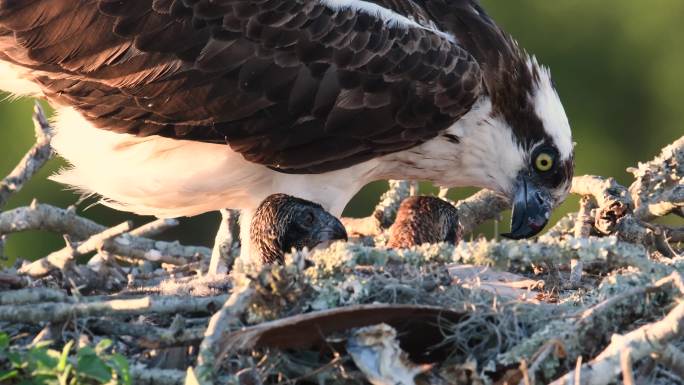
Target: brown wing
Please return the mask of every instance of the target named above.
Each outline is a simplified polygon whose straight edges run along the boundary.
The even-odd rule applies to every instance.
[[[0,2],[0,58],[32,69],[36,80],[51,101],[75,107],[98,127],[117,132],[228,144],[247,159],[285,172],[314,173],[342,168],[384,154],[409,148],[436,136],[468,110],[482,91],[481,71],[472,56],[449,37],[428,27],[388,21],[381,14],[340,7],[334,9],[317,0],[7,0]],[[386,0],[375,2],[401,12],[421,9],[409,0]]]

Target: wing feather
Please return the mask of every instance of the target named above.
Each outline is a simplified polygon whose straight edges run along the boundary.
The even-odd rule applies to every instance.
[[[474,57],[448,33],[438,29],[429,10],[413,0],[259,0],[7,0],[0,3],[0,31],[9,31],[0,37],[0,58],[35,71],[35,78],[51,101],[72,106],[100,128],[143,136],[150,135],[228,144],[249,160],[284,172],[317,173],[345,167],[374,157],[415,146],[437,135],[466,112],[483,91],[481,70]]]

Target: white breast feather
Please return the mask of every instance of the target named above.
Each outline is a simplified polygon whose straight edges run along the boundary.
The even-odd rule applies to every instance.
[[[168,217],[192,215],[225,207],[241,207],[252,203],[250,191],[258,191],[260,186],[268,182],[268,170],[263,167],[247,162],[226,146],[188,141],[181,141],[158,137],[139,138],[129,135],[110,132],[95,128],[71,108],[60,108],[55,121],[56,133],[52,145],[72,166],[52,178],[57,181],[73,186],[85,193],[95,192],[103,196],[104,203],[115,208],[140,214]]]
[[[252,210],[267,196],[274,193],[285,193],[318,202],[335,215],[340,215],[346,204],[357,191],[373,178],[372,173],[377,161],[373,160],[345,169],[317,175],[295,175],[279,173],[260,165],[249,162],[225,145],[171,139],[155,136],[140,138],[131,135],[115,133],[95,128],[71,107],[59,108],[55,122],[56,132],[52,146],[72,165],[52,178],[57,181],[72,186],[84,193],[97,193],[103,197],[103,203],[114,208],[146,215],[165,217],[189,216],[224,208]]]
[[[18,66],[0,60],[0,89],[9,92],[14,96],[18,97],[23,96],[41,96],[42,92],[39,86],[28,79],[27,75],[28,71]]]

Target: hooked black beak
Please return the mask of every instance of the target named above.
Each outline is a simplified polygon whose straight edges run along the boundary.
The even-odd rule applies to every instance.
[[[529,181],[525,176],[519,177],[519,182],[513,203],[512,214],[511,229],[511,233],[502,234],[502,236],[512,239],[517,239],[528,238],[534,236],[540,232],[548,222],[550,216],[552,205],[552,201],[549,194]]]
[[[316,239],[319,244],[325,242],[337,240],[341,240],[348,241],[347,233],[345,228],[338,218],[331,215],[325,222],[325,224],[321,230],[317,234]]]

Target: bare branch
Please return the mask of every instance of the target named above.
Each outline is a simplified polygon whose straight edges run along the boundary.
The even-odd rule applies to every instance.
[[[373,236],[378,235],[386,228],[390,227],[394,221],[400,205],[402,201],[410,195],[411,189],[411,182],[403,180],[389,180],[390,189],[381,196],[380,201],[374,210],[371,216],[363,218],[342,218],[341,220],[350,236]]]
[[[577,219],[575,223],[574,236],[578,238],[585,238],[590,236],[594,225],[594,219],[592,215],[592,210],[597,208],[595,204],[589,196],[583,196],[580,202],[580,209],[577,215]]]
[[[489,190],[482,190],[477,193],[463,200],[457,202],[455,206],[458,211],[459,222],[463,227],[464,234],[471,233],[479,225],[489,220],[498,218],[501,212],[510,208],[510,202],[501,196]]]
[[[519,385],[529,384],[533,384],[537,383],[536,378],[536,373],[539,369],[544,361],[559,347],[560,343],[558,340],[551,340],[544,345],[535,355],[532,365],[527,368],[526,361],[522,361],[525,363],[527,377],[529,377],[528,379],[519,383]]]
[[[179,370],[167,369],[149,368],[141,364],[130,366],[130,373],[134,384],[139,385],[184,385],[186,373]]]
[[[225,354],[224,348],[221,344],[224,335],[228,332],[230,327],[252,302],[255,291],[250,281],[246,286],[240,289],[235,289],[231,296],[226,300],[221,309],[212,316],[210,320],[199,349],[197,364],[195,372],[201,384],[213,384],[216,377],[216,370]]]
[[[670,343],[669,343],[661,350],[657,351],[652,354],[653,358],[659,363],[676,373],[680,378],[684,379],[684,352],[679,349]]]
[[[441,187],[439,188],[438,197],[445,200],[449,199],[448,198],[449,188],[447,187]]]
[[[411,182],[402,180],[389,180],[390,189],[381,196],[380,201],[374,210],[372,215],[380,224],[381,228],[388,228],[393,223],[400,205],[402,201],[410,195],[411,189]]]
[[[612,178],[607,178],[596,176],[586,175],[573,178],[571,192],[580,195],[593,197],[597,202],[599,209],[596,216],[594,225],[596,229],[605,234],[610,234],[614,232],[617,220],[630,213],[633,207],[633,203],[627,189],[619,184]]]
[[[98,233],[104,232],[107,228],[88,219],[79,217],[72,208],[66,210],[35,202],[29,207],[23,207],[0,213],[0,235],[32,230],[45,230],[60,234],[69,234],[77,241],[86,239]],[[210,248],[195,246],[185,246],[175,242],[158,241],[129,234],[124,234],[105,243],[104,249],[116,255],[120,255],[142,260],[149,260],[178,265],[185,265],[188,261],[200,258],[209,259],[211,252]],[[155,221],[154,227],[158,230],[172,225],[173,221],[165,220],[163,226],[159,221]],[[145,225],[139,230],[132,231],[146,232],[151,229]]]
[[[640,219],[648,221],[672,213],[682,214],[684,207],[684,136],[662,149],[660,154],[649,162],[641,163],[635,168],[627,169],[635,176],[636,181],[630,186],[629,190],[635,203],[635,215]]]
[[[0,213],[0,234],[8,234],[26,231],[37,230],[44,230],[59,234],[68,234],[72,236],[74,240],[78,241],[86,239],[95,234],[104,231],[106,227],[88,219],[78,216],[73,206],[67,209],[63,209],[45,204],[40,204],[34,200],[30,206],[16,208],[5,212]]]
[[[37,101],[34,107],[34,113],[33,117],[36,136],[36,142],[10,174],[0,182],[0,210],[4,207],[11,196],[19,191],[24,185],[49,159],[52,153],[50,143],[52,136],[52,130],[45,116],[42,108]]]
[[[614,335],[608,347],[593,360],[583,365],[580,373],[581,377],[580,384],[585,385],[606,385],[614,381],[616,376],[621,373],[620,352],[630,349],[632,360],[637,361],[655,352],[662,351],[664,346],[667,342],[679,337],[684,333],[684,303],[679,303],[666,317],[659,321],[645,325],[623,336]],[[552,383],[554,385],[575,384],[575,372],[571,372]]]
[[[231,260],[236,257],[233,253],[235,243],[239,242],[239,226],[238,222],[239,214],[237,210],[224,209],[220,210],[221,216],[221,220],[219,228],[217,232],[211,256],[208,272],[209,275],[215,275],[221,273],[226,273],[232,265]]]
[[[28,278],[12,274],[0,273],[0,285],[7,286],[11,288],[19,288],[24,287],[28,285]]]
[[[497,242],[483,240],[468,242],[461,242],[455,246],[451,258],[454,262],[496,266],[500,268],[525,270],[530,268],[532,264],[539,264],[552,260],[556,263],[568,263],[573,259],[579,259],[586,263],[597,261],[605,262],[613,267],[620,266],[633,266],[646,271],[665,271],[666,267],[657,264],[649,260],[647,250],[641,246],[618,241],[616,237],[592,238],[570,238],[562,242],[555,241],[514,241],[506,240]]]
[[[681,291],[684,286],[684,281],[679,273],[673,273],[670,275],[661,279],[650,285],[638,287],[621,293],[615,296],[609,298],[583,311],[579,315],[579,324],[583,324],[586,325],[591,323],[594,317],[602,313],[607,309],[631,297],[638,295],[650,293],[660,290],[665,286],[671,284],[679,290]]]
[[[671,242],[684,242],[684,227],[680,227],[680,228],[665,229],[665,235],[667,239]]]
[[[675,295],[681,293],[684,285],[680,273],[673,273],[655,282],[652,281],[652,274],[648,269],[643,273],[633,275],[632,279],[638,279],[639,285],[633,289],[625,290],[623,285],[608,278],[603,281],[602,288],[596,290],[605,293],[619,293],[593,305],[573,315],[568,315],[560,319],[550,321],[537,332],[499,356],[498,363],[505,365],[513,364],[537,351],[551,339],[557,338],[564,347],[566,358],[571,362],[592,349],[596,343],[596,336],[613,332],[619,327],[627,325],[631,319],[639,319],[662,307],[659,303],[637,296],[658,291],[666,298],[671,298]],[[544,362],[544,369],[557,368],[558,363]],[[567,384],[573,384],[573,381],[568,381]],[[657,277],[660,273],[654,273]]]
[[[0,306],[0,321],[12,322],[33,323],[63,321],[73,317],[86,317],[128,315],[136,315],[153,313],[174,314],[180,312],[199,312],[203,313],[210,312],[223,304],[227,298],[227,294],[213,297],[200,298],[192,297],[171,297],[149,296],[133,299],[121,299],[97,301],[74,303],[44,303],[25,305],[10,305]]]
[[[164,232],[170,228],[178,226],[179,223],[178,220],[171,218],[167,218],[163,219],[158,219],[141,226],[129,232],[130,235],[136,237],[151,237],[156,236]]]
[[[105,242],[110,239],[118,236],[130,230],[133,222],[127,221],[93,236],[76,246],[69,244],[64,248],[19,269],[20,273],[28,275],[32,277],[41,277],[50,273],[50,271],[57,269],[64,269],[76,258],[87,254],[102,248]]]
[[[197,328],[181,328],[180,330],[164,329],[149,325],[133,323],[128,323],[106,319],[100,319],[89,322],[88,326],[93,332],[109,335],[115,335],[119,336],[123,335],[136,337],[135,343],[145,348],[152,349],[157,349],[180,346],[186,346],[199,343],[202,339],[205,331],[205,327]]]
[[[33,303],[50,302],[71,302],[75,299],[69,296],[64,292],[60,290],[41,288],[31,288],[29,289],[25,289],[10,291],[0,292],[0,306],[7,305],[21,305]]]

